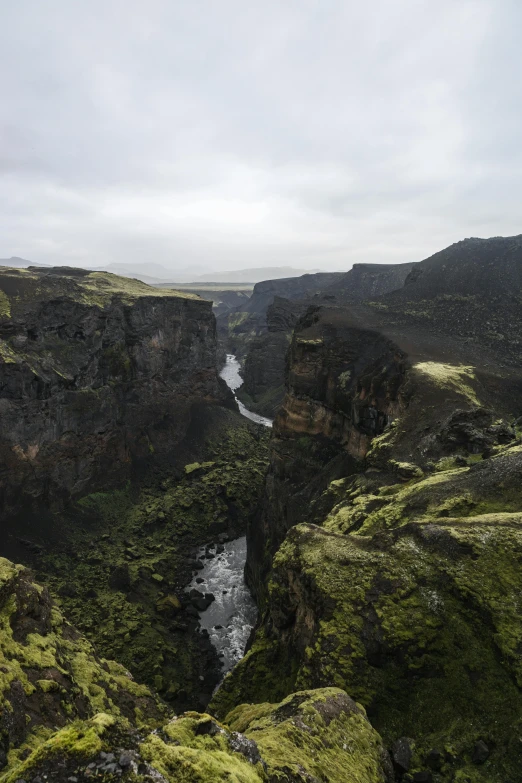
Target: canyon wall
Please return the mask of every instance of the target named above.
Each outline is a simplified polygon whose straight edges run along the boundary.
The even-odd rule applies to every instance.
[[[231,399],[216,373],[215,350],[215,324],[210,302],[172,291],[154,289],[140,282],[104,273],[91,273],[75,269],[3,270],[0,275],[0,505],[5,515],[23,504],[55,508],[94,487],[110,486],[129,477],[134,461],[174,450],[189,426],[194,405]]]
[[[415,267],[403,288],[362,304],[312,307],[295,329],[288,355],[285,398],[275,420],[265,499],[259,518],[249,529],[248,577],[259,599],[262,615],[246,656],[224,682],[210,707],[220,716],[237,702],[274,701],[300,688],[336,685],[357,696],[391,751],[397,779],[436,781],[472,780],[485,783],[518,778],[518,739],[522,709],[522,618],[519,605],[522,514],[522,371],[513,358],[522,337],[518,282],[522,268],[522,243],[516,239],[462,242]],[[469,294],[464,294],[466,280],[473,280]]]
[[[294,295],[290,300],[276,295],[266,311],[266,331],[261,331],[249,344],[244,360],[244,384],[240,392],[241,399],[255,410],[265,415],[274,416],[283,399],[285,359],[293,328],[309,306],[344,305],[375,299],[391,291],[401,288],[415,264],[382,265],[374,264],[355,264],[349,272],[336,278],[334,282],[326,285],[324,280],[315,291],[308,291],[306,298]]]

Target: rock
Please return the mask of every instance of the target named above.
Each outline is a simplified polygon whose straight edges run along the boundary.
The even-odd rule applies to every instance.
[[[195,581],[198,584],[203,584],[205,581],[205,579],[201,577],[197,577]]]
[[[109,583],[112,588],[126,592],[131,588],[131,581],[129,567],[127,563],[123,563],[113,568],[109,579]]]
[[[232,732],[228,738],[229,746],[233,752],[241,754],[248,760],[250,764],[255,765],[259,763],[263,763],[258,747],[255,741],[249,739],[242,734],[237,732]]]
[[[164,708],[145,686],[136,687],[125,668],[111,660],[110,665],[98,657],[88,640],[67,623],[60,610],[53,602],[47,589],[34,582],[29,571],[0,557],[0,626],[2,630],[2,648],[0,652],[0,663],[6,663],[5,650],[9,650],[8,680],[3,672],[3,708],[0,712],[0,737],[14,750],[18,750],[16,762],[31,765],[34,753],[24,760],[26,746],[32,749],[41,743],[41,730],[52,725],[66,725],[65,731],[86,715],[94,716],[100,713],[100,703],[95,695],[99,687],[109,694],[114,712],[128,711],[131,726],[135,710],[139,709],[146,723],[153,724],[153,715],[162,716]],[[36,769],[27,778],[32,781],[35,776],[43,777],[48,771]],[[102,719],[91,726],[92,731],[97,731],[103,723]],[[85,691],[79,699],[79,683]],[[75,770],[69,768],[67,777]],[[31,721],[26,720],[30,711]]]
[[[59,596],[64,597],[68,597],[73,598],[78,596],[78,591],[75,585],[68,583],[63,583],[57,591]]]
[[[487,744],[482,740],[478,740],[473,747],[471,759],[474,764],[482,764],[486,762],[490,755],[490,750]]]
[[[444,758],[442,752],[436,749],[432,749],[426,756],[426,763],[432,770],[437,771],[441,769]]]
[[[190,562],[190,566],[192,570],[200,570],[204,569],[204,564],[199,560],[193,560]]]
[[[406,772],[409,770],[412,756],[412,740],[403,736],[397,740],[393,745],[391,751],[391,758],[395,769],[399,772]]]
[[[418,771],[413,774],[413,779],[414,783],[433,783],[433,774],[429,771]]]
[[[204,735],[212,737],[221,732],[220,728],[214,720],[210,719],[205,719],[198,722],[196,726],[195,733],[198,736]]]

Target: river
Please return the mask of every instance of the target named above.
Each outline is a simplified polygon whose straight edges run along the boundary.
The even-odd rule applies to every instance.
[[[221,659],[223,676],[242,658],[249,636],[257,617],[257,608],[244,579],[244,568],[246,560],[246,536],[225,543],[208,545],[200,548],[197,557],[203,562],[203,569],[196,572],[187,590],[199,590],[202,594],[211,593],[215,599],[206,610],[200,612],[200,627],[206,630]],[[225,365],[220,374],[234,394],[242,383],[239,363],[234,355],[228,353]],[[258,424],[268,427],[272,426],[271,420],[250,411],[235,397],[242,415]]]
[[[251,420],[266,427],[272,427],[272,420],[257,414],[248,410],[243,403],[239,400],[235,394],[236,390],[242,385],[243,381],[240,375],[240,363],[233,354],[227,354],[226,359],[226,363],[220,373],[220,377],[225,381],[233,393],[242,415]]]

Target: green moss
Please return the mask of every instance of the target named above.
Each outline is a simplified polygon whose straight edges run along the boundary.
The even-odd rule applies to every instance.
[[[9,318],[11,314],[11,304],[9,298],[4,291],[0,289],[0,317]]]
[[[196,471],[204,471],[214,466],[216,462],[212,461],[206,461],[208,462],[201,463],[197,462],[189,464],[185,466],[184,471],[186,475],[190,475]]]
[[[147,712],[145,724],[149,728],[156,725],[162,712],[147,687],[134,682],[121,664],[100,660],[90,643],[68,626],[59,610],[51,604],[47,592],[31,580],[26,570],[0,558],[0,593],[3,603],[0,609],[0,694],[3,704],[11,706],[11,690],[13,685],[21,687],[27,696],[34,694],[35,701],[27,727],[27,734],[20,749],[13,751],[12,761],[16,758],[22,748],[33,748],[47,738],[46,730],[53,726],[56,720],[62,720],[62,709],[71,719],[85,713],[108,712],[113,716],[120,716],[132,705],[145,707]],[[46,623],[39,632],[33,631],[21,636],[17,630],[17,622],[30,631],[33,617],[48,617]],[[43,701],[44,694],[59,699],[47,703]],[[11,709],[21,709],[15,700]],[[41,703],[41,712],[34,706]]]
[[[15,765],[14,769],[2,777],[2,783],[14,783],[26,775],[39,764],[56,756],[62,756],[68,759],[73,758],[79,761],[97,755],[104,747],[104,735],[115,723],[115,717],[101,712],[88,721],[75,721],[49,737],[23,762]]]
[[[373,724],[389,744],[402,735],[416,739],[415,770],[422,767],[424,757],[432,747],[451,746],[462,761],[449,763],[444,779],[450,779],[458,765],[468,768],[474,743],[483,738],[497,750],[488,763],[489,781],[499,781],[517,774],[516,738],[522,728],[521,663],[522,625],[519,608],[522,579],[519,564],[522,554],[522,513],[478,516],[418,522],[400,534],[381,537],[375,543],[365,537],[333,535],[307,524],[293,528],[274,559],[270,590],[271,639],[259,632],[246,658],[240,662],[214,702],[219,710],[231,694],[237,700],[257,702],[271,689],[275,696],[279,687],[277,675],[261,684],[251,673],[272,668],[280,655],[292,656],[296,667],[292,689],[332,685],[340,686],[371,710]],[[305,655],[302,651],[303,637],[309,639]],[[241,717],[240,711],[232,714],[231,721]]]
[[[243,324],[248,320],[249,316],[248,312],[239,312],[228,315],[228,325],[229,331],[233,331]]]
[[[275,780],[293,775],[298,779],[328,780],[332,783],[380,783],[384,780],[383,765],[383,750],[380,737],[371,727],[362,708],[351,701],[343,691],[333,688],[326,688],[321,690],[297,692],[283,700],[280,704],[240,705],[225,719],[235,727],[241,726],[247,737],[255,740],[268,769],[268,776],[273,775]]]
[[[19,362],[20,358],[17,353],[13,350],[7,341],[0,339],[0,357],[2,361],[6,364],[15,364]]]
[[[428,361],[415,364],[413,368],[415,372],[426,376],[439,387],[448,389],[456,392],[467,398],[472,404],[479,406],[480,404],[477,394],[472,382],[476,380],[475,372],[473,367],[461,365],[452,365]]]
[[[234,417],[234,426],[220,426],[204,448],[201,462],[192,462],[179,470],[177,477],[163,472],[142,489],[127,484],[119,490],[89,494],[79,502],[74,512],[75,524],[65,526],[66,552],[49,554],[41,559],[39,576],[48,583],[71,621],[85,633],[104,657],[118,660],[139,680],[160,691],[179,710],[193,706],[193,694],[201,690],[199,661],[201,649],[198,635],[184,630],[184,615],[178,616],[180,607],[180,585],[190,580],[190,561],[195,547],[213,540],[220,533],[243,535],[249,518],[257,508],[267,467],[269,433],[253,431],[247,423]],[[111,576],[117,567],[123,576],[122,588],[116,587]],[[78,560],[67,552],[85,551],[86,556]],[[93,596],[86,600],[84,596],[89,591]]]

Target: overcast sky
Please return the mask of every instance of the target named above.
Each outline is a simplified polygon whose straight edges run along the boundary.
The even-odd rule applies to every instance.
[[[462,237],[522,234],[522,2],[518,0],[331,0],[0,0],[0,257],[17,255],[45,263],[93,264],[159,262],[171,268],[202,267],[201,271],[284,264],[304,268],[345,269],[355,262],[397,262],[418,260]]]

